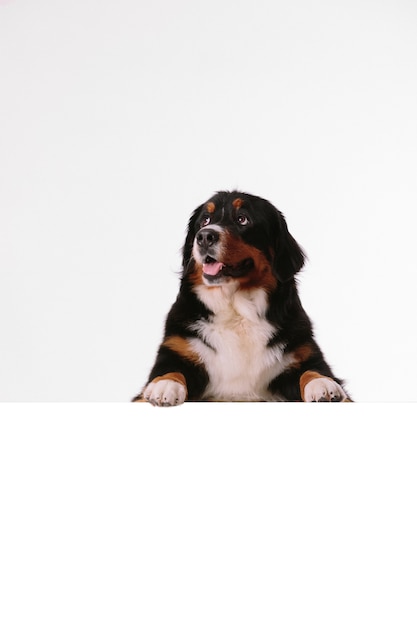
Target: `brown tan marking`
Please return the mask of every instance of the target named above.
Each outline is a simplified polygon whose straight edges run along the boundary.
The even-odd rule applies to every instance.
[[[311,380],[319,378],[329,378],[319,374],[316,372],[308,370],[308,371],[304,372],[300,378],[300,389],[303,402],[304,400],[305,402],[304,391],[304,390],[306,386]]]
[[[199,285],[204,284],[203,278],[203,274],[202,265],[198,264],[196,264],[194,270],[190,273],[189,278],[190,282],[194,285]]]
[[[187,389],[186,381],[184,376],[182,373],[178,372],[171,372],[155,378],[150,382],[155,383],[156,383],[162,380],[170,380],[178,383],[181,384]]]
[[[237,198],[232,202],[232,206],[237,210],[240,209],[243,203],[243,202],[242,198]]]
[[[305,344],[298,347],[293,351],[292,355],[295,361],[294,366],[299,368],[303,362],[304,363],[311,355],[313,350],[311,344]]]
[[[166,338],[162,345],[177,353],[182,357],[196,364],[201,362],[199,355],[192,349],[187,339],[178,335],[174,335]]]
[[[236,265],[248,258],[252,259],[254,263],[254,268],[247,274],[238,278],[241,288],[246,289],[257,287],[262,288],[271,293],[276,287],[276,280],[273,274],[271,266],[264,254],[258,249],[227,233],[225,240],[225,253],[224,258],[227,265]]]
[[[208,213],[213,213],[215,210],[215,204],[212,202],[208,202],[206,205],[206,209]]]

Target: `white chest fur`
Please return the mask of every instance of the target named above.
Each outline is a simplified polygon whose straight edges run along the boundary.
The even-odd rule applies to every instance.
[[[267,344],[275,330],[265,317],[267,306],[267,294],[261,289],[244,292],[236,289],[233,284],[217,288],[197,287],[197,295],[213,313],[208,320],[200,320],[192,326],[199,336],[190,341],[194,350],[199,354],[208,372],[210,381],[205,394],[206,399],[229,401],[239,401],[279,400],[268,391],[268,386],[272,379],[279,375],[291,362],[291,357],[284,355],[281,344],[269,348]]]

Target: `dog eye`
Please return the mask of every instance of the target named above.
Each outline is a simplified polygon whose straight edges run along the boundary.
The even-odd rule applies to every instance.
[[[249,220],[247,216],[243,214],[239,214],[237,217],[237,221],[240,225],[244,226],[248,224],[249,222]]]
[[[205,216],[207,217],[204,217],[201,223],[201,227],[204,227],[210,224],[211,222],[211,218],[209,216]]]

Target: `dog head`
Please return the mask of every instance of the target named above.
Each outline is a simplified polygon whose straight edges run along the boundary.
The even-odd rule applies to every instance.
[[[266,200],[252,195],[235,191],[231,192],[219,192],[195,210],[190,218],[187,235],[183,251],[183,271],[194,284],[201,284],[211,287],[237,280],[241,288],[261,287],[271,292],[279,282],[285,282],[293,278],[303,265],[305,257],[303,251],[289,232],[283,214]]]

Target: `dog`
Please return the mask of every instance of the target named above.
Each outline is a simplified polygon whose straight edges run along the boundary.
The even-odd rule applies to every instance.
[[[184,245],[181,282],[177,298],[167,316],[164,335],[146,385],[132,401],[143,401],[159,406],[175,406],[187,401],[274,401],[337,402],[351,401],[342,381],[334,376],[315,340],[311,321],[301,305],[295,277],[304,265],[305,253],[289,232],[283,214],[265,199],[245,193],[224,191],[217,193],[192,213]]]

